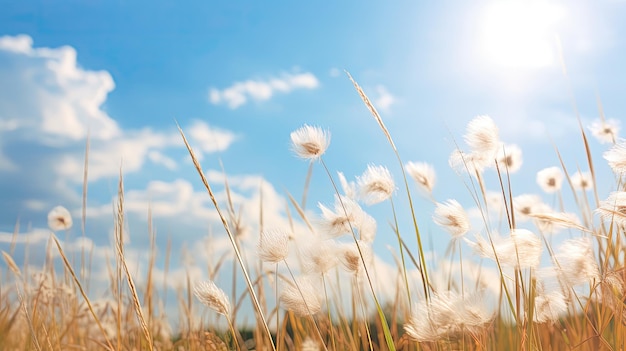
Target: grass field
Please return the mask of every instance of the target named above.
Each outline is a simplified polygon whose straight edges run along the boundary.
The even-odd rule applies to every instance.
[[[151,262],[139,287],[126,262],[123,236],[125,221],[123,180],[120,176],[115,221],[114,265],[110,267],[108,296],[91,301],[87,285],[89,278],[89,252],[83,252],[81,259],[69,259],[57,237],[74,224],[69,212],[61,207],[51,210],[49,220],[51,231],[46,266],[36,268],[16,265],[12,250],[2,253],[6,264],[0,292],[0,350],[490,350],[623,350],[626,342],[624,305],[626,202],[623,174],[626,170],[626,143],[618,140],[616,127],[602,117],[590,132],[581,125],[580,135],[589,173],[566,167],[563,161],[536,174],[544,194],[516,195],[508,176],[519,168],[518,150],[499,141],[498,128],[488,116],[475,117],[468,125],[460,147],[450,157],[450,163],[467,182],[468,191],[484,227],[469,236],[470,214],[456,199],[436,199],[431,195],[436,177],[429,164],[403,161],[384,123],[356,81],[355,88],[380,127],[404,171],[397,185],[386,167],[372,165],[353,182],[327,168],[323,157],[330,143],[330,133],[321,128],[306,125],[291,134],[293,153],[325,171],[335,191],[335,204],[320,206],[315,219],[302,209],[302,204],[290,196],[293,219],[306,225],[315,239],[305,247],[294,247],[289,228],[263,229],[258,237],[258,262],[251,262],[240,251],[236,209],[231,202],[218,203],[198,161],[181,131],[195,167],[221,218],[232,245],[235,265],[231,279],[246,282],[247,292],[234,299],[212,281],[192,282],[178,292],[178,316],[165,315],[163,298],[153,281],[152,270],[157,252],[154,241],[148,246]],[[389,222],[397,235],[397,274],[391,279],[397,291],[395,300],[382,300],[373,280],[373,249],[378,223]],[[433,222],[449,234],[448,265],[436,265],[429,259],[413,204],[418,195],[433,203]],[[401,232],[396,218],[375,219],[366,212],[366,205],[388,201],[393,208],[396,197],[407,197],[412,217],[411,230]],[[594,162],[607,162],[615,174],[612,194],[597,193]],[[602,160],[593,160],[587,137],[597,137],[609,145]],[[237,318],[243,308],[254,311],[255,326],[245,329]],[[482,172],[495,167],[499,182],[487,185]],[[553,247],[551,235],[559,231],[569,232],[569,237]],[[213,311],[210,318],[197,316],[207,307]],[[405,244],[406,238],[416,238],[417,248]],[[181,322],[174,332],[169,324],[173,318]],[[500,189],[495,195],[485,189]],[[340,297],[348,294],[348,304]],[[546,198],[556,200],[548,206]]]

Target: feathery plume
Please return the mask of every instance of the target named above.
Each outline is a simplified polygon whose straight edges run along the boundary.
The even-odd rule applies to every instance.
[[[377,226],[376,221],[362,209],[356,201],[342,196],[335,196],[334,211],[321,204],[317,204],[322,212],[322,218],[318,221],[324,233],[333,236],[339,236],[345,234],[351,233],[351,229],[357,230],[362,240],[367,241],[373,241],[376,234]]]
[[[522,220],[526,220],[533,214],[537,212],[542,212],[546,209],[541,199],[538,195],[530,194],[523,194],[517,196],[513,198],[513,205],[516,216],[516,219]]]
[[[616,144],[609,150],[604,153],[603,156],[608,162],[609,165],[616,174],[622,174],[626,173],[626,141],[621,141],[620,143]]]
[[[592,178],[590,172],[584,172],[578,171],[572,175],[570,179],[574,188],[577,190],[587,191],[593,189],[593,183]]]
[[[522,152],[518,145],[510,144],[508,145],[504,145],[498,149],[498,152],[496,156],[496,159],[500,166],[501,171],[508,172],[512,174],[516,172],[520,169],[523,162],[522,157]]]
[[[289,250],[289,234],[283,230],[277,229],[265,230],[261,233],[258,245],[258,249],[259,257],[265,262],[277,263],[283,260],[287,257]]]
[[[560,190],[562,185],[563,179],[563,174],[561,170],[557,167],[548,167],[538,172],[536,178],[537,184],[541,187],[544,192],[549,193],[554,193]]]
[[[66,230],[71,228],[73,224],[73,221],[70,213],[65,207],[61,206],[56,206],[49,212],[47,217],[48,219],[48,225],[51,230],[55,231]]]
[[[289,284],[281,291],[280,300],[282,306],[300,316],[314,315],[321,310],[321,302],[315,287],[309,278],[305,277],[296,278],[295,284]]]
[[[588,229],[582,226],[580,220],[576,214],[564,212],[554,212],[546,204],[546,211],[544,212],[538,210],[528,215],[535,220],[535,223],[542,233],[549,234],[556,234],[560,229],[567,228],[572,228],[584,231],[588,231]]]
[[[228,298],[224,292],[212,281],[203,281],[196,284],[194,288],[194,294],[199,301],[206,306],[212,309],[218,313],[223,315],[229,318],[230,312],[230,304]]]
[[[410,317],[408,322],[404,325],[404,329],[411,338],[420,342],[436,341],[450,335],[461,332],[467,332],[473,334],[479,333],[493,318],[493,313],[488,312],[488,308],[485,307],[480,295],[474,294],[460,295],[452,291],[447,291],[433,294],[430,300],[421,302],[417,305]]]
[[[305,124],[305,125],[290,134],[292,144],[292,148],[298,157],[305,159],[315,160],[320,158],[324,154],[330,143],[330,133],[318,127],[310,126]]]
[[[427,163],[423,162],[408,162],[405,166],[406,171],[414,180],[422,190],[429,194],[432,193],[434,187],[436,182],[436,174],[433,166]]]
[[[492,119],[486,115],[481,115],[476,117],[468,123],[464,139],[473,152],[483,154],[488,158],[494,159],[492,158],[500,145],[498,128]]]
[[[353,182],[348,182],[343,173],[342,172],[338,172],[338,176],[343,192],[346,197],[354,200],[357,196],[356,184]]]
[[[330,270],[338,265],[339,261],[338,254],[338,244],[332,240],[326,240],[318,242],[314,242],[307,246],[303,252],[304,260],[304,270],[309,273],[325,274]]]
[[[535,296],[534,304],[535,308],[533,319],[535,323],[553,323],[559,319],[559,316],[567,311],[567,305],[565,297],[561,292],[557,291],[539,294]]]
[[[373,256],[370,244],[360,241],[354,242],[341,245],[339,252],[340,257],[339,259],[348,272],[355,274],[360,274],[363,270],[363,261],[367,263],[371,262]],[[361,255],[359,254],[359,247],[363,255],[363,260],[361,259]],[[357,249],[357,243],[359,246]]]
[[[476,236],[476,242],[472,242],[466,239],[467,244],[480,256],[496,260],[496,257],[501,264],[522,269],[523,268],[538,268],[541,259],[542,247],[540,238],[527,229],[512,229],[509,238],[494,238],[493,245],[481,236]]]
[[[570,286],[574,286],[591,282],[600,279],[600,274],[598,266],[594,258],[592,244],[590,238],[579,238],[577,239],[571,239],[567,240],[561,244],[555,256],[560,280]]]
[[[626,227],[626,191],[617,191],[611,193],[607,199],[600,202],[600,207],[596,209],[596,213],[597,213],[605,220],[609,220],[614,222],[622,227]]]
[[[596,120],[588,127],[594,137],[601,143],[615,143],[617,139],[620,128],[620,121],[613,119],[603,120],[599,119]]]
[[[386,167],[380,166],[368,165],[367,169],[361,176],[357,178],[357,182],[362,199],[369,205],[379,203],[390,198],[395,190],[395,184],[390,172]]]
[[[481,174],[483,173],[484,169],[489,167],[492,165],[493,159],[492,157],[488,157],[483,153],[478,153],[474,152],[470,153],[466,153],[456,148],[451,154],[449,158],[449,163],[450,167],[457,171],[462,172],[467,172],[472,175]]]
[[[444,203],[437,203],[433,218],[434,222],[438,225],[442,227],[447,231],[455,238],[461,237],[469,231],[470,225],[469,217],[461,205],[455,200],[449,200]]]

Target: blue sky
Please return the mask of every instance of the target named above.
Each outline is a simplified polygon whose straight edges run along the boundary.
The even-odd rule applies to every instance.
[[[246,218],[255,223],[258,184],[263,184],[266,215],[273,225],[286,225],[286,191],[300,199],[308,165],[289,150],[289,133],[307,122],[330,130],[333,142],[324,158],[332,172],[343,171],[349,179],[361,174],[369,163],[388,165],[398,183],[402,179],[391,149],[343,71],[350,71],[379,109],[405,161],[424,161],[434,164],[439,180],[433,196],[440,201],[455,197],[466,207],[473,207],[463,178],[449,168],[448,157],[462,137],[466,123],[479,114],[489,114],[499,126],[502,140],[522,147],[525,165],[512,178],[515,193],[540,192],[534,181],[537,170],[559,164],[553,146],[559,147],[568,168],[587,167],[570,88],[585,128],[598,118],[596,96],[601,97],[607,118],[622,120],[626,105],[623,95],[626,72],[624,68],[626,7],[622,1],[533,1],[520,3],[503,1],[375,2],[335,2],[322,7],[319,3],[190,1],[183,5],[177,2],[71,1],[0,1],[0,154],[0,245],[7,251],[16,222],[20,225],[20,243],[14,257],[22,263],[25,243],[42,248],[48,237],[46,213],[57,204],[69,208],[78,224],[81,210],[82,169],[87,131],[91,134],[87,236],[97,248],[107,248],[113,228],[112,211],[120,165],[124,173],[131,251],[136,253],[137,267],[141,267],[148,246],[146,216],[152,206],[159,247],[163,250],[171,239],[174,271],[191,258],[195,277],[203,277],[202,265],[211,259],[203,246],[209,232],[224,239],[218,222],[175,127],[178,122],[202,157],[202,163],[222,195],[220,159]],[[434,205],[416,196],[419,223],[437,251],[444,250],[449,237],[430,221]],[[375,251],[389,263],[388,245],[397,246],[386,224],[392,216],[388,206],[382,204],[367,208],[380,222]],[[317,202],[330,203],[334,194],[320,166],[315,167],[307,209],[315,216]],[[602,195],[611,190],[611,176],[600,155],[608,147],[591,139],[591,147],[607,182],[597,184]],[[396,195],[401,227],[409,220],[405,196],[400,190]],[[559,63],[555,38],[559,37],[569,76],[569,84]],[[66,245],[80,244],[80,225],[74,227]],[[228,250],[223,240],[211,249]],[[406,238],[414,246],[413,235]]]

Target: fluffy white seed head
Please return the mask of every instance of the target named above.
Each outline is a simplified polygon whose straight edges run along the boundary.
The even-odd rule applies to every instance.
[[[357,194],[356,185],[354,182],[348,181],[347,180],[342,172],[338,172],[338,177],[345,197],[355,200],[357,198]]]
[[[302,351],[318,351],[320,350],[320,346],[318,342],[314,341],[313,339],[308,336],[307,336],[302,343],[300,349]]]
[[[614,119],[610,119],[606,120],[596,120],[588,127],[594,137],[601,143],[614,143],[617,141],[620,128],[620,121]]]
[[[455,238],[461,237],[469,231],[470,225],[469,217],[461,205],[455,200],[449,200],[443,203],[437,203],[433,218],[434,222],[438,225],[442,227],[447,231]]]
[[[330,143],[330,133],[318,127],[310,126],[305,124],[304,126],[291,133],[292,148],[298,157],[305,159],[315,160],[320,158],[324,154]]]
[[[73,221],[70,213],[65,207],[61,206],[56,206],[49,212],[47,217],[48,219],[48,225],[51,230],[55,231],[66,230],[71,228],[73,224]]]
[[[477,153],[475,152],[467,153],[457,149],[451,153],[449,160],[449,166],[458,172],[466,172],[473,176],[483,173],[485,169],[493,165],[494,157],[486,157],[484,153]]]
[[[436,182],[436,174],[433,166],[427,163],[423,162],[408,162],[405,166],[406,171],[413,180],[418,184],[419,188],[429,194],[432,193],[434,187]]]
[[[568,285],[572,286],[589,283],[600,279],[600,274],[598,266],[594,257],[592,244],[590,238],[580,238],[576,239],[570,239],[562,243],[555,256],[557,270],[559,274],[559,278]]]
[[[228,317],[230,313],[230,304],[228,298],[224,292],[212,281],[203,281],[196,284],[194,288],[194,294],[199,301],[206,306],[212,309],[218,313]]]
[[[476,117],[468,123],[464,139],[473,152],[475,152],[486,155],[484,156],[492,159],[500,144],[498,127],[490,117],[486,115],[481,115]]]
[[[603,156],[608,162],[609,165],[616,174],[622,174],[626,173],[626,141],[621,141],[620,143],[616,144],[609,150],[604,153]]]
[[[533,214],[539,212],[544,212],[545,208],[541,199],[538,195],[530,194],[522,194],[514,197],[513,201],[513,205],[516,217],[516,219],[521,221],[526,220]]]
[[[390,172],[386,167],[382,166],[368,165],[367,170],[357,179],[357,183],[361,197],[368,205],[376,204],[391,198],[395,189],[395,184]]]
[[[500,168],[500,172],[505,173],[514,173],[518,171],[521,167],[523,162],[522,156],[522,152],[518,145],[511,144],[503,145],[497,151],[496,159]]]
[[[351,230],[357,230],[362,240],[373,241],[376,233],[376,221],[364,211],[355,200],[342,196],[335,196],[335,201],[333,210],[321,204],[317,204],[322,213],[318,222],[323,233],[330,236],[339,236],[345,234],[351,233]]]
[[[566,313],[567,309],[567,305],[565,297],[560,291],[553,291],[552,292],[539,294],[535,296],[534,304],[535,308],[533,319],[535,323],[553,323],[557,321],[561,315]]]
[[[572,175],[571,174],[570,180],[573,186],[577,190],[588,191],[593,189],[593,181],[590,172],[584,172],[578,171]]]
[[[282,306],[300,316],[314,315],[321,310],[321,302],[315,286],[308,277],[298,277],[295,282],[292,282],[283,288],[280,297],[281,304]]]
[[[493,245],[481,236],[476,236],[476,242],[466,241],[469,246],[473,248],[475,252],[481,256],[495,260],[497,259],[502,265],[519,268],[538,268],[541,259],[542,247],[540,238],[528,230],[524,229],[514,229],[508,238],[494,238]]]
[[[600,201],[600,207],[596,211],[604,220],[611,221],[621,226],[622,227],[626,227],[626,191],[617,191],[611,193],[606,200]]]
[[[369,264],[373,257],[371,246],[367,243],[361,241],[343,244],[338,251],[340,261],[346,270],[351,273],[356,275],[362,273],[364,267],[363,262]],[[359,246],[357,249],[357,242]],[[359,254],[359,247],[361,252]],[[363,258],[360,257],[362,253]]]
[[[303,253],[304,261],[304,270],[308,273],[314,273],[322,275],[325,274],[339,264],[339,259],[338,254],[339,248],[339,244],[332,240],[326,240],[322,241],[315,241],[306,247]]]
[[[548,167],[538,172],[536,178],[537,184],[541,187],[544,192],[549,193],[554,193],[560,190],[562,185],[563,179],[563,174],[560,168],[556,167]]]
[[[277,263],[285,259],[289,252],[289,235],[286,231],[279,229],[273,229],[271,230],[265,230],[261,233],[258,245],[258,253],[260,258],[265,262]]]

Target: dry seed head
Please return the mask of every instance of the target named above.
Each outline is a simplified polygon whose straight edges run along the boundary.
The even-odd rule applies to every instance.
[[[342,172],[338,172],[338,177],[345,197],[352,199],[356,199],[357,195],[356,184],[353,182],[348,182],[343,173]]]
[[[535,295],[534,303],[535,309],[533,317],[534,322],[539,323],[552,323],[558,320],[560,316],[567,312],[567,304],[564,295],[558,291],[554,291],[549,293]]]
[[[387,168],[383,166],[368,165],[367,169],[357,180],[357,182],[362,199],[369,205],[379,203],[390,198],[395,190],[395,184],[391,175],[391,174]]]
[[[496,159],[499,165],[501,172],[515,173],[520,169],[523,162],[522,157],[522,152],[520,148],[516,145],[510,144],[512,145],[504,145],[500,147],[497,154]]]
[[[340,248],[340,260],[348,272],[355,274],[360,274],[363,270],[363,260],[367,263],[371,262],[373,257],[372,250],[370,245],[361,241],[343,244]],[[361,259],[361,253],[364,256]],[[357,248],[357,242],[359,247]],[[358,252],[360,247],[360,253]]]
[[[461,205],[455,200],[449,200],[444,203],[437,203],[433,218],[434,222],[438,225],[442,227],[447,231],[455,238],[461,237],[469,231],[470,225],[469,217]]]
[[[580,238],[576,239],[569,239],[562,243],[555,256],[557,270],[559,274],[559,278],[568,285],[572,286],[589,283],[600,279],[600,274],[598,266],[594,257],[592,244],[590,238]]]
[[[609,165],[616,174],[622,174],[626,173],[626,141],[620,141],[620,143],[614,145],[610,150],[605,152],[603,156],[608,162]]]
[[[350,233],[355,224],[360,222],[364,212],[360,206],[352,199],[342,196],[335,196],[334,211],[319,203],[318,206],[322,213],[319,223],[324,233],[333,236],[338,236],[344,234]]]
[[[592,178],[590,172],[584,172],[578,171],[570,177],[573,186],[576,190],[580,190],[587,191],[593,189],[593,183]]]
[[[325,274],[331,269],[337,266],[339,262],[337,252],[339,244],[332,240],[326,240],[319,242],[315,242],[310,245],[304,250],[303,255],[305,259],[304,262],[304,267],[305,271],[310,273]]]
[[[304,126],[293,132],[290,135],[292,144],[292,148],[298,157],[305,159],[315,160],[320,158],[324,154],[330,143],[330,133],[318,127],[310,126],[305,124]]]
[[[282,306],[300,316],[314,315],[321,310],[321,301],[318,295],[315,287],[309,278],[301,277],[296,279],[295,284],[289,284],[281,291],[280,299]]]
[[[563,174],[560,168],[556,167],[548,167],[538,172],[536,178],[537,184],[541,187],[544,192],[549,193],[553,193],[559,191],[561,188],[563,180]]]
[[[212,281],[203,281],[196,284],[194,288],[194,293],[196,297],[201,303],[219,313],[229,318],[230,310],[230,304],[228,298],[224,292]]]
[[[433,166],[427,163],[423,162],[408,162],[405,166],[406,172],[411,176],[421,189],[430,194],[432,192],[436,182],[436,174]]]
[[[613,119],[609,119],[607,120],[596,120],[588,127],[594,137],[601,143],[615,143],[618,138],[618,134],[620,129],[620,121]]]
[[[543,203],[541,199],[538,195],[530,194],[517,195],[513,200],[513,205],[516,216],[516,219],[522,220],[526,220],[533,214],[537,212],[543,212],[546,210],[542,205]]]
[[[265,230],[261,233],[258,246],[259,257],[265,262],[277,263],[285,259],[289,252],[289,234],[283,230],[277,229]]]
[[[464,139],[473,152],[482,154],[491,159],[500,145],[498,128],[492,119],[486,115],[481,115],[476,117],[468,123]]]
[[[489,157],[486,157],[484,153],[475,153],[477,152],[466,153],[456,148],[451,154],[449,158],[449,163],[450,167],[457,171],[462,172],[466,172],[474,176],[478,173],[478,174],[482,174],[485,168],[487,168],[492,165],[493,158]]]
[[[65,207],[61,206],[55,206],[48,214],[48,225],[51,230],[55,231],[66,230],[71,228],[73,224],[73,221],[70,213]]]
[[[319,343],[318,343],[308,336],[304,339],[304,340],[301,345],[300,351],[319,351],[320,347]]]

